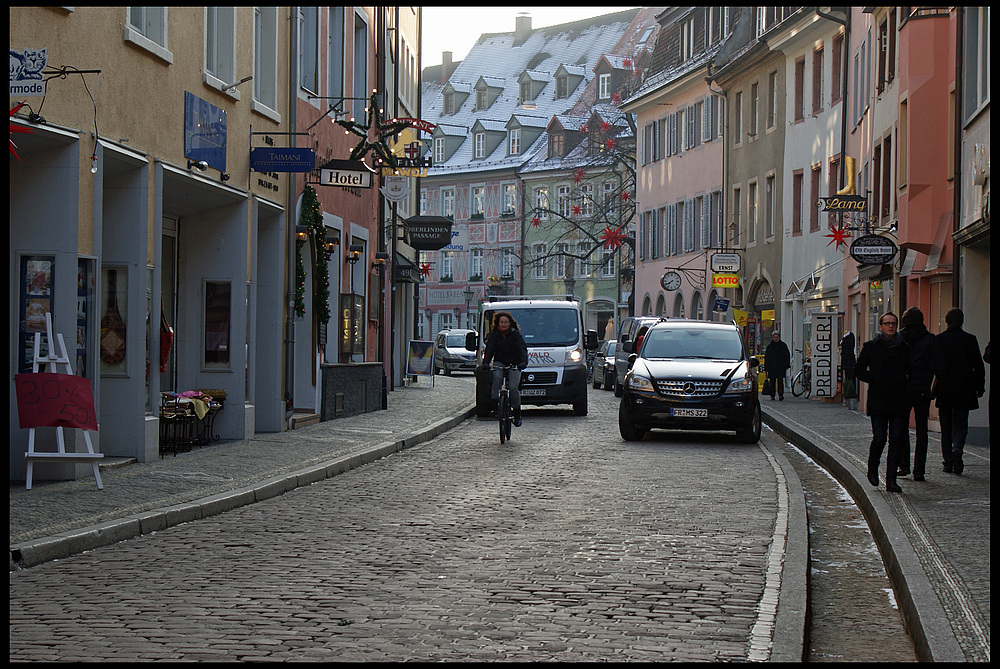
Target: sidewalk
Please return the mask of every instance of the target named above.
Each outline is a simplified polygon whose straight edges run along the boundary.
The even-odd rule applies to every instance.
[[[109,463],[101,467],[104,490],[98,490],[92,475],[73,481],[44,483],[45,467],[39,467],[31,490],[25,490],[24,482],[10,484],[9,530],[11,552],[10,569],[32,566],[279,495],[298,486],[307,485],[428,440],[474,415],[475,382],[471,375],[435,376],[433,388],[430,377],[419,377],[415,385],[398,388],[388,394],[388,409],[327,421],[283,433],[258,434],[251,440],[221,442],[150,462],[116,467]]]
[[[914,482],[911,477],[897,479],[903,493],[885,492],[885,454],[882,458],[879,488],[874,488],[866,479],[868,448],[872,437],[870,419],[860,411],[851,411],[838,402],[793,398],[789,392],[783,402],[762,399],[765,424],[826,468],[845,487],[865,515],[894,587],[896,601],[913,638],[920,661],[990,661],[990,447],[965,446],[965,471],[961,476],[941,472],[940,433],[930,433],[925,482]],[[911,429],[911,457],[915,436]]]

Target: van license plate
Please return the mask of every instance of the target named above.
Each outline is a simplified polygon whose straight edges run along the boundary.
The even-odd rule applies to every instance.
[[[543,388],[539,389],[524,389],[520,391],[520,396],[545,396],[546,392],[547,391]]]
[[[679,408],[671,408],[671,415],[675,417],[707,417],[708,413],[707,409]]]

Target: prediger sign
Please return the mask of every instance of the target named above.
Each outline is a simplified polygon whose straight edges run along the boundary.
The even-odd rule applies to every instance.
[[[811,379],[813,396],[819,398],[834,398],[837,391],[837,371],[839,364],[839,351],[836,344],[837,312],[812,312],[811,362],[812,366]]]

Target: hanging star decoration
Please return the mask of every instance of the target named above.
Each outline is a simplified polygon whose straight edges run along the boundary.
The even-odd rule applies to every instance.
[[[362,160],[370,151],[374,151],[381,162],[389,167],[397,168],[397,161],[388,144],[389,140],[398,136],[401,131],[412,125],[409,121],[393,120],[386,122],[382,121],[376,94],[372,92],[367,113],[367,125],[363,125],[352,120],[337,120],[336,123],[362,138],[350,154],[350,160]],[[379,133],[379,139],[373,142],[369,140],[369,133],[374,129]]]
[[[624,201],[629,201],[631,196],[630,192],[626,190],[623,190],[620,197]]]
[[[585,177],[585,172],[582,168],[578,168],[574,173],[573,177],[573,181],[578,184],[582,182]]]
[[[601,121],[600,127],[602,131],[606,133],[606,132],[610,131],[612,126],[609,122],[605,121]]]
[[[599,238],[602,241],[604,248],[613,251],[624,245],[626,241],[626,237],[620,228],[613,228],[608,226],[600,233]]]
[[[421,277],[428,277],[431,273],[431,263],[427,262],[421,264],[419,270]]]
[[[10,133],[23,133],[34,134],[34,131],[10,123]],[[10,110],[10,117],[13,117],[20,109],[20,108],[26,104],[25,102],[20,102],[15,107]],[[18,161],[21,161],[16,151],[16,146],[12,140],[10,140],[10,151]]]
[[[541,221],[540,217],[536,215],[531,220],[531,225],[534,227],[540,227],[541,223]]]
[[[623,61],[623,65],[625,69],[631,69],[632,67],[632,60],[626,57]]]
[[[615,104],[619,104],[621,101],[621,96],[619,92],[616,92],[612,94],[612,102]]]
[[[614,150],[616,144],[614,138],[609,138],[604,142],[605,149],[610,150]]]
[[[847,246],[846,238],[850,237],[850,232],[843,226],[835,228],[830,225],[830,233],[823,236],[831,238],[831,241],[827,243],[828,247],[831,243],[836,243],[836,249],[839,250],[839,248],[842,244]]]
[[[572,210],[573,215],[577,216],[581,214],[582,210],[582,209],[581,205],[577,204],[573,205]]]

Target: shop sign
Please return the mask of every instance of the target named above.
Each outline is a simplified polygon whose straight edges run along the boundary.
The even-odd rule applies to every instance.
[[[320,184],[328,186],[334,186],[358,188],[371,188],[375,172],[364,163],[360,161],[339,160],[335,159],[320,167]]]
[[[387,199],[392,202],[399,202],[405,200],[411,192],[409,187],[407,178],[403,176],[384,176],[382,180],[383,184],[380,190]]]
[[[811,341],[812,385],[813,393],[816,398],[833,398],[837,391],[837,368],[839,364],[836,331],[838,314],[834,312],[812,312],[812,334]]]
[[[822,197],[823,206],[822,212],[864,212],[867,208],[867,200],[864,196],[856,195],[837,195],[830,197]]]
[[[879,265],[891,262],[895,256],[898,250],[894,242],[888,238],[872,234],[860,237],[851,244],[850,253],[852,258],[862,265]]]
[[[711,256],[711,271],[718,273],[739,273],[741,266],[741,258],[739,254],[735,253],[713,253]]]
[[[42,72],[47,65],[47,48],[27,48],[22,51],[10,49],[10,78],[9,83],[10,97],[34,97],[46,95],[46,84]]]
[[[739,278],[737,274],[729,273],[713,273],[711,288],[739,288]]]
[[[730,299],[719,297],[717,296],[713,307],[713,311],[717,313],[724,313],[728,311],[730,303]]]
[[[315,168],[315,154],[313,150],[308,148],[277,148],[259,147],[251,150],[250,159],[250,168],[257,172],[312,172]]]
[[[227,146],[227,112],[185,90],[183,123],[184,127],[184,156],[190,160],[207,162],[209,166],[222,172],[226,172]]]
[[[451,233],[452,221],[448,218],[437,216],[415,216],[405,220],[409,236],[410,244],[414,249],[426,251],[439,250],[451,243]]]

